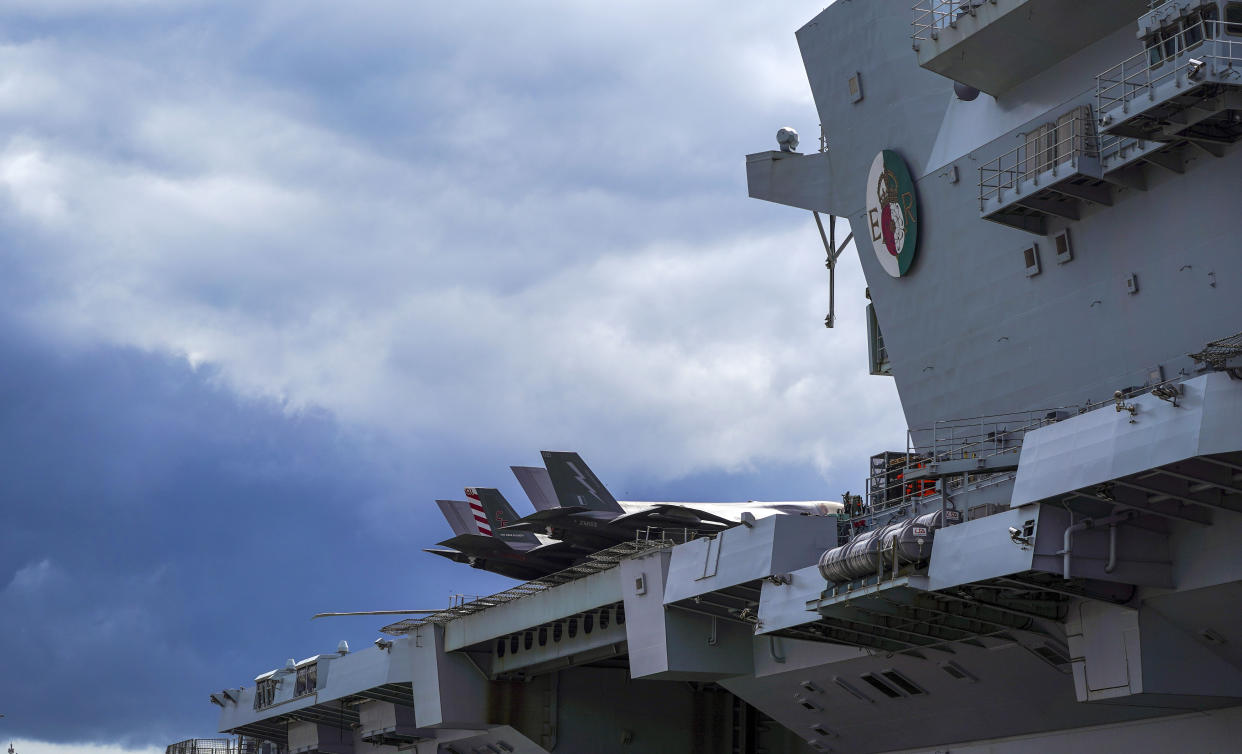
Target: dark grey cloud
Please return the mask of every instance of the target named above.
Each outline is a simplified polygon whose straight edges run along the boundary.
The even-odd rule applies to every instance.
[[[408,507],[384,502],[396,493],[395,476],[365,444],[344,434],[331,419],[311,413],[287,414],[268,402],[238,401],[180,360],[109,347],[70,353],[22,339],[8,319],[0,343],[0,474],[4,524],[0,531],[0,645],[6,646],[5,681],[0,690],[7,732],[37,738],[163,743],[178,734],[208,731],[213,718],[203,693],[253,676],[257,660],[275,666],[286,653],[310,654],[335,644],[340,627],[313,626],[305,621],[316,610],[361,600],[363,607],[403,597],[445,599],[410,582],[400,586],[374,580],[374,573],[410,574],[410,561],[394,539],[437,537],[443,526]],[[361,512],[379,504],[397,522],[392,533],[366,526]]]

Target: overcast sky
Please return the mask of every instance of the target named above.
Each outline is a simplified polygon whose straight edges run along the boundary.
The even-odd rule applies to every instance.
[[[450,533],[432,500],[460,496],[464,484],[500,486],[521,511],[530,509],[506,467],[539,463],[539,449],[579,450],[618,497],[633,499],[831,499],[861,487],[866,455],[904,446],[903,423],[892,382],[866,375],[863,283],[853,251],[838,272],[838,329],[824,330],[828,278],[810,214],[745,198],[744,154],[774,147],[777,127],[792,124],[814,150],[818,125],[793,33],[820,10],[824,0],[761,7],[753,3],[449,3],[216,0],[9,0],[0,6],[0,456],[3,472],[0,536],[0,737],[20,739],[22,754],[82,751],[80,743],[152,748],[216,731],[208,692],[244,684],[287,659],[372,641],[381,620],[307,621],[314,611],[439,607],[454,593],[490,593],[511,583],[419,552]]]

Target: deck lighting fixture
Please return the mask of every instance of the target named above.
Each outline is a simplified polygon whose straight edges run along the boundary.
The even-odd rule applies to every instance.
[[[1197,80],[1202,78],[1203,70],[1206,64],[1203,60],[1194,58],[1188,59],[1187,68],[1187,75],[1190,80]]]

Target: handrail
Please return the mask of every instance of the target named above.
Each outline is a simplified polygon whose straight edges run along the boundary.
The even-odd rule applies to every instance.
[[[975,15],[977,7],[983,4],[984,0],[918,0],[911,8],[915,14],[912,24],[915,28],[912,39],[917,40],[938,39],[940,29],[956,28],[958,19],[966,15]]]
[[[1188,79],[1206,65],[1210,71],[1223,64],[1226,69],[1242,62],[1242,25],[1214,20],[1200,20],[1104,71],[1096,76],[1097,111],[1102,117],[1105,111],[1130,102],[1143,95],[1154,98],[1154,88],[1172,80],[1180,82]]]
[[[1021,181],[1027,181],[1049,170],[1056,171],[1062,166],[1084,156],[1099,157],[1099,145],[1093,121],[1086,108],[1082,108],[1068,121],[1059,123],[1055,121],[1040,126],[1039,129],[1047,128],[1052,139],[1041,138],[1037,141],[1029,140],[979,167],[979,193],[980,211],[984,210],[988,199],[999,198],[1004,191],[1016,188]]]

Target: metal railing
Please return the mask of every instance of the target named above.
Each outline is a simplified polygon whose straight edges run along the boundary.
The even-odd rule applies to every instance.
[[[1094,123],[1088,107],[1075,109],[1073,116],[1040,126],[1025,135],[1024,143],[979,167],[979,195],[980,211],[984,210],[987,200],[1001,197],[1004,191],[1016,189],[1020,183],[1031,181],[1043,173],[1051,171],[1056,177],[1065,165],[1074,163],[1077,157],[1099,157],[1099,145]]]
[[[1155,143],[1128,136],[1121,136],[1114,134],[1102,134],[1099,138],[1099,155],[1102,163],[1109,163],[1114,159],[1124,161],[1127,154],[1152,147]],[[1165,143],[1157,146],[1167,146]]]
[[[1202,75],[1203,69],[1212,72],[1220,68],[1232,69],[1237,64],[1242,64],[1242,25],[1212,20],[1202,20],[1166,35],[1156,44],[1097,75],[1097,112],[1103,115],[1105,111],[1130,102],[1144,95],[1154,101],[1155,87],[1171,82],[1182,85]]]
[[[915,29],[911,37],[916,40],[938,39],[940,30],[948,28],[956,28],[959,19],[967,15],[975,15],[977,7],[983,5],[985,0],[920,0],[912,6],[914,17],[912,24]]]
[[[250,754],[258,750],[258,741],[242,739],[224,739],[189,739],[166,746],[166,754]]]
[[[456,595],[451,606],[440,612],[417,618],[406,619],[380,628],[381,633],[396,636],[408,634],[426,623],[442,624],[498,606],[615,567],[622,561],[639,554],[672,547],[677,543],[673,539],[655,538],[624,542],[588,555],[585,561],[569,568],[522,584],[494,595],[478,598],[465,602],[458,600],[463,595]]]
[[[947,489],[950,497],[960,492],[979,489],[1003,483],[1014,477],[1014,471],[980,472],[944,479],[938,487],[931,479],[911,479],[912,474],[932,463],[966,459],[982,459],[1009,454],[1016,460],[1026,433],[1079,413],[1080,407],[1062,407],[939,421],[930,427],[909,430],[907,434],[907,451],[897,464],[873,471],[866,484],[866,499],[861,511],[852,516],[847,506],[846,517],[867,519],[920,501],[930,503],[940,499],[942,490]]]
[[[969,418],[938,421],[928,428],[908,431],[908,444],[914,452],[920,452],[934,462],[967,459],[985,458],[1018,451],[1026,433],[1071,416],[1077,409],[1061,407],[987,415]]]

